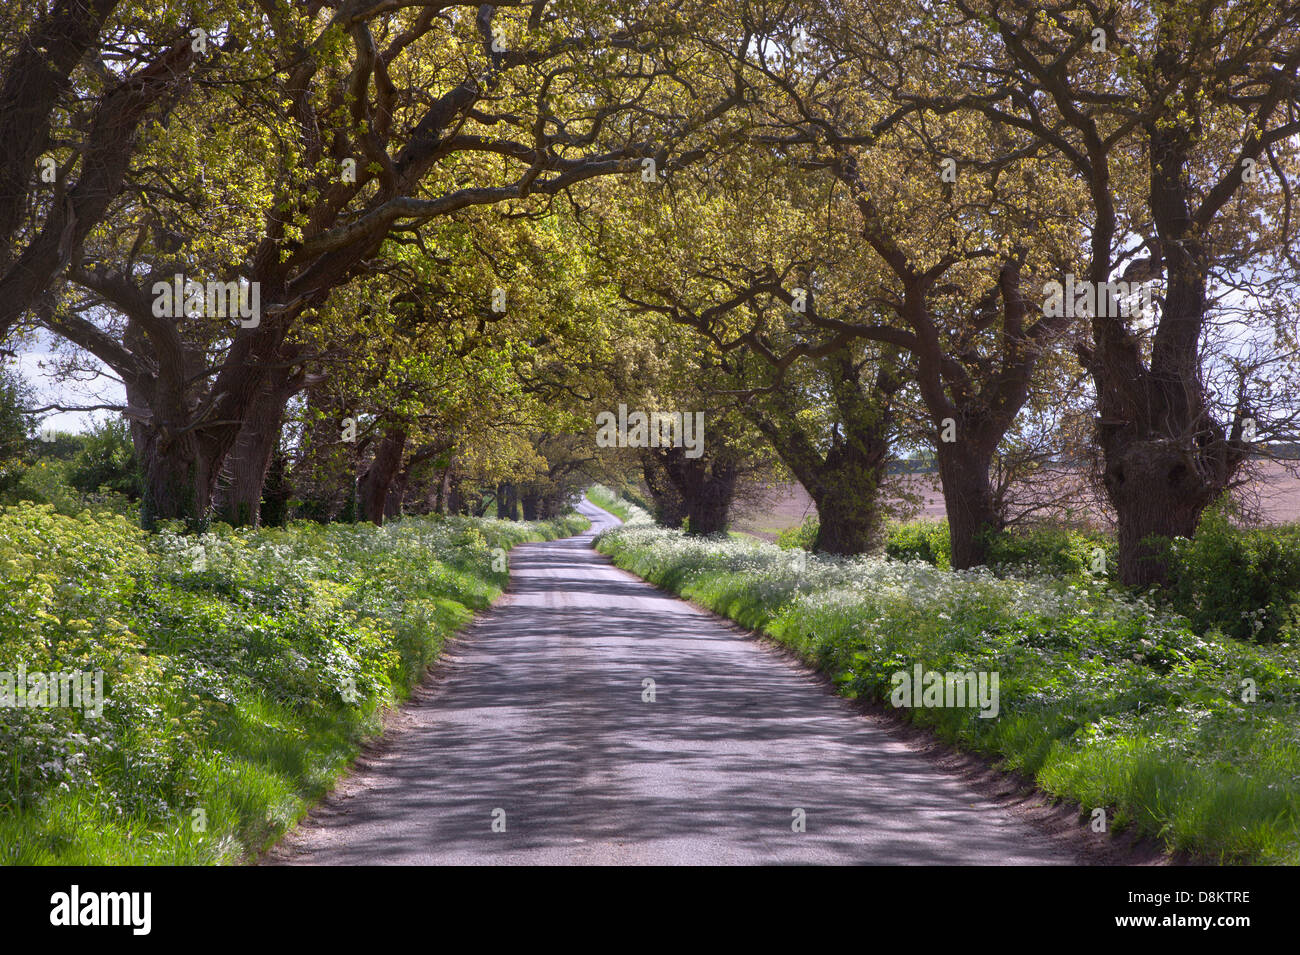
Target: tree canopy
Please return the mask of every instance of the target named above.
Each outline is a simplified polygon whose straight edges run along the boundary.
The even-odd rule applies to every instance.
[[[839,2],[503,2],[16,2],[0,13],[0,331],[16,345],[53,335],[71,368],[94,359],[117,381],[142,497],[144,521],[255,523],[285,514],[383,521],[410,509],[554,513],[584,480],[639,481],[664,519],[703,534],[726,529],[729,502],[748,485],[796,477],[822,515],[816,548],[849,555],[879,546],[894,461],[933,459],[951,529],[953,566],[984,564],[991,536],[1019,516],[1007,491],[1064,460],[1091,467],[1119,530],[1122,579],[1139,587],[1164,578],[1153,536],[1189,536],[1206,507],[1235,486],[1253,458],[1296,436],[1298,331],[1295,185],[1300,165],[1300,7],[1261,0]],[[631,448],[597,442],[596,418],[643,413],[668,439]],[[680,439],[699,413],[707,436],[697,456]]]

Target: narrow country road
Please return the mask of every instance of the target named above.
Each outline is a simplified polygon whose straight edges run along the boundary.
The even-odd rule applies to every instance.
[[[440,674],[397,717],[384,741],[299,828],[273,850],[267,861],[282,864],[701,864],[780,863],[970,864],[1073,863],[1072,855],[919,754],[777,653],[614,567],[590,547],[591,538],[615,520],[584,502],[580,509],[594,521],[591,533],[567,540],[522,546],[511,554],[511,590],[455,643]],[[792,831],[796,808],[803,809],[807,831]],[[643,701],[645,679],[654,680],[654,702]]]

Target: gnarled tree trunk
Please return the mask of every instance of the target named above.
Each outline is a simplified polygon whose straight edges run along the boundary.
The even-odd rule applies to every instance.
[[[144,480],[144,493],[142,499],[142,525],[153,530],[161,520],[184,518],[190,530],[205,531],[210,517],[211,501],[208,495],[211,482],[206,458],[200,453],[192,433],[166,439],[156,428],[141,429],[142,433],[136,438],[136,448],[144,452],[141,457]]]
[[[734,497],[738,472],[736,462],[728,458],[687,458],[683,448],[672,448],[660,452],[665,474],[672,483],[684,508],[688,531],[691,536],[706,536],[726,532],[731,504]]]
[[[642,475],[653,504],[655,520],[662,526],[675,529],[682,527],[687,513],[680,491],[669,478],[661,456],[650,449],[643,449],[640,454]]]
[[[384,432],[369,466],[359,482],[358,490],[359,506],[362,518],[377,525],[383,525],[386,515],[390,490],[400,469],[407,436],[406,430],[399,428],[390,428]]]
[[[288,400],[298,390],[297,383],[286,383],[282,388],[269,387],[250,409],[234,447],[225,459],[215,494],[218,518],[234,526],[259,527],[263,492],[272,459],[278,447]]]
[[[1152,272],[1164,271],[1167,291],[1152,341],[1149,363],[1143,361],[1140,343],[1111,307],[1092,319],[1094,348],[1084,355],[1098,392],[1097,434],[1104,461],[1103,482],[1119,523],[1119,577],[1125,585],[1142,588],[1167,582],[1169,570],[1161,556],[1161,543],[1150,539],[1193,535],[1202,512],[1229,487],[1247,452],[1241,438],[1241,407],[1230,433],[1209,414],[1209,397],[1202,374],[1201,335],[1208,309],[1207,289],[1211,254],[1202,228],[1192,215],[1188,171],[1192,139],[1191,129],[1159,121],[1150,122],[1150,206],[1158,237],[1152,244]],[[1089,277],[1100,289],[1110,269],[1109,246],[1098,242]],[[1160,60],[1168,76],[1178,69],[1176,50],[1166,45]]]
[[[860,370],[846,351],[831,354],[824,363],[830,377],[831,393],[838,414],[830,445],[825,451],[807,432],[795,405],[782,388],[774,391],[763,409],[749,408],[749,417],[815,501],[820,526],[813,548],[822,553],[845,555],[865,554],[881,545],[885,517],[880,495],[890,456],[893,420],[892,397],[902,385],[895,368],[887,362],[879,367],[871,394],[864,394],[859,378]]]

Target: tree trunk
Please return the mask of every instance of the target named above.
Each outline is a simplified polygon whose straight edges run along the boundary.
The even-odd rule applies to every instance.
[[[292,498],[292,488],[288,478],[288,458],[283,449],[276,448],[273,454],[264,488],[260,519],[263,526],[282,527],[287,523],[289,511],[289,503]]]
[[[233,526],[259,527],[263,491],[273,456],[279,445],[284,413],[289,396],[269,388],[266,394],[251,407],[234,447],[225,459],[216,493],[217,513],[220,519]]]
[[[524,521],[535,521],[539,519],[541,492],[535,484],[528,484],[521,495],[523,517]]]
[[[687,515],[686,508],[680,492],[668,476],[664,458],[650,449],[643,449],[641,453],[641,466],[643,478],[648,490],[653,506],[656,522],[665,527],[675,529],[681,528]]]
[[[497,503],[497,515],[499,519],[515,521],[519,521],[519,504],[517,487],[512,483],[505,482],[498,484],[496,493]]]
[[[390,488],[399,471],[407,436],[405,429],[393,428],[385,431],[369,467],[363,476],[358,486],[359,508],[364,519],[379,526],[384,523]]]
[[[936,443],[936,453],[949,529],[952,568],[966,569],[987,563],[989,537],[1003,526],[1002,516],[996,504],[990,477],[993,447],[973,436],[962,436],[959,430],[958,440],[950,443],[941,441]]]
[[[463,490],[462,476],[455,471],[454,465],[448,470],[447,485],[447,514],[452,515],[467,515],[469,511],[469,502]]]
[[[1207,317],[1210,249],[1190,214],[1188,171],[1192,136],[1190,129],[1153,122],[1147,128],[1151,138],[1149,202],[1159,241],[1153,243],[1166,275],[1165,295],[1147,366],[1139,340],[1112,314],[1092,318],[1094,350],[1084,357],[1096,384],[1098,399],[1097,435],[1104,460],[1103,482],[1119,523],[1119,577],[1126,586],[1143,588],[1168,582],[1168,569],[1151,537],[1192,536],[1203,511],[1229,487],[1247,452],[1240,438],[1240,407],[1231,433],[1212,418],[1203,372],[1201,334]],[[1089,278],[1100,287],[1110,269],[1108,248],[1099,248],[1094,254]]]
[[[783,458],[813,499],[818,511],[819,527],[813,547],[816,552],[848,556],[870,552],[881,546],[885,521],[879,490],[887,473],[888,461],[888,443],[877,436],[859,453],[840,448],[842,453],[832,453],[824,460],[810,461],[795,453]]]
[[[449,462],[442,472],[436,484],[436,494],[433,506],[434,513],[444,517],[449,513],[451,493],[451,472],[453,464]]]
[[[386,500],[384,513],[387,520],[401,517],[403,513],[403,506],[410,475],[410,468],[403,468],[396,476],[391,483]]]
[[[132,431],[144,432],[137,437],[136,445],[144,475],[144,494],[142,500],[142,525],[153,531],[162,520],[184,520],[189,530],[201,532],[208,528],[211,503],[207,490],[211,487],[207,463],[192,434],[183,435],[173,442],[174,447],[162,448],[163,441],[157,430],[135,426]]]
[[[659,453],[666,473],[683,505],[688,523],[688,533],[693,536],[707,536],[726,532],[739,469],[734,461],[700,458],[687,458],[683,448],[672,448]]]
[[[103,18],[116,2],[57,4],[18,45],[16,54],[7,62],[0,99],[0,227],[0,341],[6,338],[15,321],[51,286],[120,193],[134,154],[138,128],[151,110],[184,83],[196,56],[191,43],[181,42],[161,52],[157,59],[111,86],[99,100],[80,148],[80,175],[61,198],[50,203],[44,221],[15,259],[11,259],[16,228],[33,205],[28,199],[34,159],[49,146],[53,110],[73,65],[96,40]]]
[[[830,355],[824,364],[838,415],[829,448],[825,450],[806,432],[797,407],[783,388],[772,392],[765,407],[753,407],[746,412],[817,504],[819,526],[814,551],[847,556],[870,552],[881,545],[885,520],[879,492],[887,473],[893,420],[892,397],[902,385],[895,368],[887,362],[880,365],[869,393],[865,393],[859,370],[846,352]]]
[[[255,357],[241,349],[242,360],[233,355],[242,342],[238,334],[221,376],[236,367],[229,392],[223,391],[198,421],[195,416],[201,406],[189,388],[188,381],[197,376],[197,355],[181,349],[167,355],[156,376],[126,376],[128,403],[134,408],[148,408],[149,417],[139,416],[133,423],[133,439],[148,485],[142,519],[147,527],[162,519],[181,519],[192,529],[206,529],[226,457],[244,440],[257,444],[241,455],[241,492],[246,505],[260,495],[285,403],[311,380],[303,368],[293,372],[278,367],[274,374],[263,367],[263,362],[280,362],[298,354],[296,346],[283,353],[272,350],[279,347],[278,337],[260,345]],[[257,508],[249,505],[233,515],[243,524]],[[182,482],[193,482],[187,489]]]
[[[1107,458],[1103,480],[1118,520],[1119,577],[1126,586],[1144,588],[1164,583],[1168,579],[1169,569],[1163,557],[1160,538],[1190,537],[1194,534],[1202,512],[1225,487],[1197,470],[1196,454],[1175,441],[1132,440],[1113,448]]]
[[[813,549],[820,553],[849,556],[867,553],[879,547],[883,534],[884,519],[878,504],[878,495],[873,491],[864,491],[836,481],[828,472],[817,485],[817,493],[810,492],[817,507],[819,522]]]

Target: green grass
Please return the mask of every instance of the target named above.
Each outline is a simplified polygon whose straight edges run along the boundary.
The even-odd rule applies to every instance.
[[[1102,581],[948,571],[925,563],[876,558],[834,559],[742,540],[700,541],[657,527],[613,529],[597,538],[597,547],[625,569],[776,639],[831,676],[845,695],[890,703],[893,674],[921,663],[927,670],[1000,673],[999,716],[982,719],[975,708],[908,708],[899,711],[945,740],[1033,778],[1044,792],[1079,803],[1084,826],[1092,809],[1104,808],[1113,831],[1131,828],[1202,860],[1226,863],[1300,864],[1300,652],[1291,644],[1258,645],[1212,632],[1196,633],[1185,618],[1116,594]],[[1256,699],[1243,700],[1245,680],[1253,681]]]
[[[648,517],[643,510],[625,499],[616,492],[606,486],[597,484],[587,490],[585,496],[587,501],[607,511],[617,517],[625,523],[631,522],[638,517]]]
[[[495,599],[507,579],[506,552],[517,543],[573,535],[590,525],[577,515],[530,524],[491,520],[410,518],[385,526],[296,524],[282,530],[236,531],[223,526],[199,538],[170,533],[148,536],[118,515],[64,516],[47,506],[0,508],[0,670],[103,670],[105,709],[98,720],[74,708],[0,707],[0,862],[15,864],[207,864],[244,862],[272,843],[338,780],[365,741],[380,729],[385,711],[407,697],[452,632]]]

